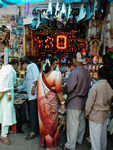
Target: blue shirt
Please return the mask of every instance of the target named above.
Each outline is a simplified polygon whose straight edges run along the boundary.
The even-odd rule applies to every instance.
[[[24,89],[25,87],[27,89],[28,97],[29,100],[33,100],[36,99],[37,95],[36,91],[37,92],[36,88],[38,87],[35,88],[35,95],[32,95],[31,92],[33,85],[34,82],[37,81],[38,81],[39,75],[39,70],[36,64],[34,63],[32,63],[28,65],[27,70],[26,78],[23,84],[19,86],[18,87],[19,92],[20,91]]]

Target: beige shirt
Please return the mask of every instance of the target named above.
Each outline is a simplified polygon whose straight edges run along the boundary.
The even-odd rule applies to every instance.
[[[85,108],[86,114],[87,117],[88,115],[89,120],[93,121],[97,123],[102,123],[107,119],[109,110],[110,110],[110,103],[112,99],[113,95],[113,91],[109,84],[108,84],[107,80],[100,80],[96,82],[92,87],[89,92],[88,97]]]

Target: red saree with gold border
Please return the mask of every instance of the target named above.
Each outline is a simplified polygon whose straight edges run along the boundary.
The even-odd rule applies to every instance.
[[[40,129],[41,145],[44,145],[45,142],[47,148],[51,148],[55,147],[59,144],[60,140],[59,135],[59,130],[57,125],[58,123],[58,99],[57,95],[55,91],[55,87],[51,87],[47,81],[46,80],[43,73],[41,73],[39,77],[38,84],[37,97],[38,103],[38,107],[39,125]],[[59,86],[60,88],[61,88],[61,86]],[[61,89],[59,89],[59,90],[60,91]]]

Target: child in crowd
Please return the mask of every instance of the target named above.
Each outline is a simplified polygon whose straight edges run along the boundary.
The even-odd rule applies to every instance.
[[[88,97],[86,104],[85,110],[86,112],[86,116],[89,120],[89,126],[91,142],[92,150],[106,150],[107,144],[107,121],[108,113],[110,109],[110,103],[112,99],[113,95],[113,91],[108,82],[107,83],[108,75],[108,67],[106,66],[104,66],[100,68],[98,73],[99,79],[91,88],[89,92]]]

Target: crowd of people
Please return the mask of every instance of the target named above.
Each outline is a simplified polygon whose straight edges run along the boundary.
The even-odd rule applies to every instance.
[[[89,130],[91,141],[91,150],[106,150],[107,146],[107,122],[108,113],[110,110],[110,103],[112,100],[113,95],[113,91],[108,82],[108,73],[107,75],[108,70],[106,66],[101,67],[98,72],[99,79],[91,88],[91,78],[89,73],[84,67],[84,59],[80,53],[76,52],[73,56],[73,65],[74,69],[70,74],[67,80],[66,87],[67,101],[65,106],[65,100],[63,99],[62,82],[62,76],[60,71],[56,70],[58,63],[57,58],[49,56],[44,60],[40,72],[37,66],[30,57],[23,57],[20,62],[26,72],[26,77],[23,84],[17,87],[17,91],[21,91],[26,88],[27,89],[28,99],[30,111],[30,125],[31,129],[30,134],[26,136],[26,140],[33,139],[36,135],[40,133],[40,143],[42,147],[46,147],[47,150],[52,150],[60,144],[60,137],[58,125],[58,110],[60,105],[62,114],[66,111],[66,130],[67,140],[63,148],[65,150],[75,150],[76,146],[76,143],[82,144],[83,139],[86,127],[86,117],[89,121]],[[11,61],[10,64],[4,65],[2,60],[1,62],[0,77],[0,116],[1,130],[1,134],[0,138],[2,142],[6,144],[10,144],[10,140],[8,138],[8,131],[10,126],[16,123],[16,118],[14,110],[14,85],[16,82],[16,74],[15,70],[18,65],[18,61]]]

